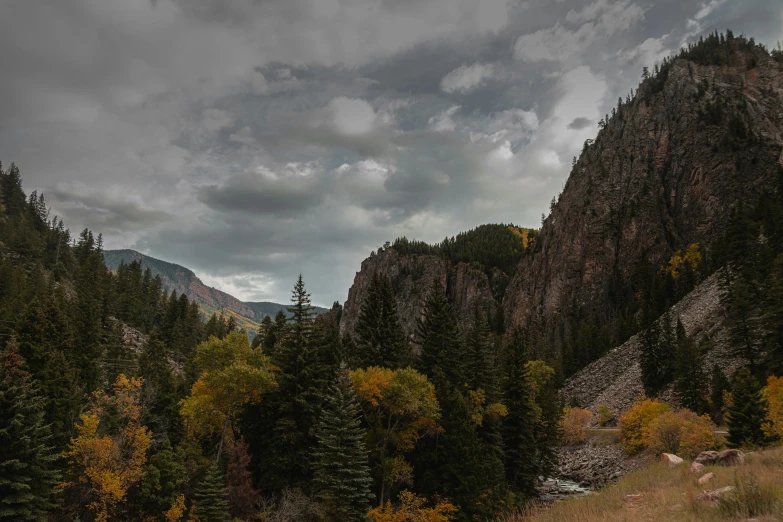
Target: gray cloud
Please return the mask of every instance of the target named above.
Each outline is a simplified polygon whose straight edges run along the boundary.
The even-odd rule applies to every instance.
[[[593,121],[587,118],[583,117],[577,117],[569,123],[567,127],[568,129],[579,130],[584,129],[588,127],[593,124]]]
[[[652,2],[639,0],[485,0],[158,0],[39,2],[12,0],[0,4],[0,160],[19,164],[27,190],[40,189],[73,230],[88,226],[106,234],[107,248],[133,247],[195,269],[205,280],[248,299],[285,301],[300,270],[319,305],[343,299],[363,257],[382,243],[401,235],[434,241],[482,223],[503,221],[536,227],[552,196],[558,193],[584,140],[595,136],[594,124],[638,83],[639,72],[705,32],[730,27],[772,45],[783,38],[783,20],[777,0]]]

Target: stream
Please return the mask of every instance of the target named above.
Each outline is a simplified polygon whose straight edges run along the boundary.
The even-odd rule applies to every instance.
[[[570,497],[590,494],[592,491],[590,487],[584,486],[570,480],[560,478],[546,479],[540,486],[541,500],[545,502],[556,502],[564,499]]]

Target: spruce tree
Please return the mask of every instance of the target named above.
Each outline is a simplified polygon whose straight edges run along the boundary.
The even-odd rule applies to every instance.
[[[388,278],[375,273],[368,288],[368,293],[363,303],[356,323],[355,332],[357,338],[355,360],[350,362],[358,367],[380,366],[395,369],[402,367],[410,362],[410,353],[408,340],[399,321],[393,290]]]
[[[338,373],[330,387],[315,430],[318,445],[313,453],[313,465],[314,469],[313,486],[316,497],[323,503],[330,519],[335,521],[356,522],[367,520],[366,514],[373,498],[372,485],[366,449],[364,445],[364,431],[361,427],[358,414],[359,408],[350,374],[344,366]]]
[[[707,408],[706,394],[707,386],[707,379],[702,367],[703,361],[701,350],[694,340],[688,337],[679,318],[677,322],[677,352],[675,358],[675,380],[674,387],[675,393],[682,406],[699,414],[706,412]]]
[[[725,419],[723,418],[724,408],[724,392],[730,391],[730,383],[721,369],[718,364],[714,364],[712,370],[710,381],[710,411],[712,420],[718,425],[722,425]]]
[[[747,367],[742,367],[734,377],[732,385],[732,400],[728,410],[728,442],[731,447],[750,446],[761,446],[767,441],[762,427],[766,421],[766,407],[765,402],[760,393],[761,388],[758,382]]]
[[[53,490],[60,477],[54,466],[58,456],[51,444],[49,426],[45,424],[43,400],[29,374],[23,368],[24,362],[15,345],[11,344],[0,354],[0,520],[18,521],[43,519],[52,507],[51,497]]]
[[[504,349],[503,402],[508,411],[503,421],[503,437],[506,457],[505,464],[507,478],[513,490],[527,499],[537,496],[536,486],[539,474],[537,447],[535,436],[536,418],[533,406],[530,377],[526,365],[527,361],[526,348],[526,333],[518,328],[511,336]]]
[[[764,328],[766,332],[767,366],[774,375],[783,375],[783,253],[777,255],[772,269],[767,278],[766,293],[762,319]]]
[[[182,434],[182,425],[179,415],[179,398],[178,387],[169,364],[169,354],[159,337],[157,330],[153,329],[139,359],[140,372],[143,379],[142,396],[146,406],[144,410],[144,423],[158,438],[166,438],[176,441]]]
[[[207,470],[205,475],[193,494],[193,500],[196,506],[195,511],[198,518],[199,522],[223,522],[230,519],[229,506],[224,478],[217,464],[213,463]]]
[[[164,522],[163,513],[172,505],[179,494],[183,493],[188,483],[188,471],[185,465],[185,453],[180,447],[174,448],[167,438],[161,445],[157,453],[151,456],[144,470],[138,494],[138,508],[149,517]]]
[[[420,356],[418,362],[418,370],[429,377],[436,387],[445,388],[452,386],[459,387],[467,382],[466,365],[461,353],[461,344],[459,339],[456,315],[446,295],[445,290],[440,282],[435,280],[432,285],[428,296],[424,304],[422,315],[417,321],[416,328],[416,338],[420,348]]]

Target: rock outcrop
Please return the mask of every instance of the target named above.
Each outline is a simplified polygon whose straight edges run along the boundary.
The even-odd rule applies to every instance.
[[[435,280],[445,286],[448,295],[460,317],[469,318],[477,305],[488,314],[491,322],[500,312],[500,306],[494,297],[490,280],[486,273],[466,263],[453,264],[436,255],[400,254],[393,248],[388,247],[363,261],[360,270],[356,275],[343,308],[340,324],[341,332],[352,332],[374,275],[388,277],[393,287],[399,316],[403,327],[410,336],[414,334],[416,322],[421,314],[423,302]]]
[[[529,324],[533,319],[542,325],[554,351],[562,347],[562,316],[575,309],[589,317],[611,325],[614,316],[613,299],[626,291],[636,265],[643,258],[656,267],[669,259],[674,251],[697,242],[708,253],[725,230],[732,209],[741,199],[750,205],[772,185],[783,164],[783,65],[758,48],[750,51],[743,39],[732,39],[733,50],[726,66],[700,65],[680,57],[667,67],[667,77],[642,85],[631,103],[624,104],[586,148],[574,167],[555,208],[544,222],[536,254],[523,257],[503,299],[507,327]]]

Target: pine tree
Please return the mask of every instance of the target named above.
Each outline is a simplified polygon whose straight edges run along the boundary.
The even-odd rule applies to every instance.
[[[420,355],[417,368],[424,374],[430,378],[437,388],[444,389],[451,386],[458,387],[466,383],[466,364],[460,352],[461,348],[459,339],[456,315],[446,295],[443,286],[439,281],[434,280],[430,292],[424,304],[422,315],[417,321],[416,328],[416,338],[420,348]]]
[[[319,444],[313,453],[313,465],[314,469],[313,486],[316,497],[324,504],[331,521],[366,521],[366,514],[373,498],[372,487],[367,453],[364,444],[364,431],[361,427],[358,415],[359,406],[354,391],[350,373],[344,367],[339,371],[331,386],[314,431]]]
[[[526,348],[526,333],[518,328],[511,336],[504,349],[504,359],[503,402],[509,411],[503,421],[503,435],[506,458],[505,462],[506,476],[513,490],[521,494],[523,498],[534,498],[537,494],[536,488],[539,471],[535,430],[536,418],[533,409],[532,393],[529,373],[526,366],[527,361]]]
[[[728,442],[731,447],[750,446],[761,446],[766,442],[763,427],[766,417],[766,405],[760,393],[761,388],[758,382],[747,367],[742,367],[735,376],[732,385],[732,400],[728,410]]]
[[[180,446],[174,449],[167,438],[161,445],[157,453],[151,456],[142,476],[138,497],[138,508],[148,516],[163,522],[163,514],[174,502],[187,486],[188,482],[188,471],[185,465],[185,455]]]
[[[650,316],[651,308],[649,304],[644,304],[642,309],[643,323],[648,325],[642,334],[640,356],[640,364],[643,384],[647,395],[653,397],[672,381],[674,370],[674,361],[676,350],[676,339],[671,327],[671,320],[668,310],[659,321],[652,321]]]
[[[767,278],[767,288],[764,305],[763,316],[763,325],[766,332],[767,366],[774,375],[783,375],[783,254],[778,254],[774,262],[773,268]],[[783,187],[779,190],[783,192]]]
[[[715,364],[712,369],[710,381],[710,409],[711,417],[717,425],[722,425],[724,421],[724,392],[730,391],[730,383],[719,366]]]
[[[53,490],[60,477],[54,466],[58,456],[51,445],[49,428],[44,421],[44,406],[42,398],[27,372],[23,368],[24,362],[15,345],[9,344],[0,355],[0,521],[42,520],[53,506],[50,500]]]
[[[155,436],[176,440],[182,435],[182,426],[179,414],[179,398],[178,387],[168,361],[168,352],[159,337],[157,330],[153,329],[139,359],[140,374],[143,378],[142,393],[143,400],[146,406],[144,412],[144,424],[149,427]]]
[[[675,380],[674,387],[676,395],[682,406],[699,414],[706,412],[708,406],[705,395],[707,388],[707,379],[702,368],[703,360],[700,348],[693,339],[689,338],[680,319],[678,317],[676,330],[677,344],[677,352],[675,358]]]
[[[375,273],[369,286],[367,296],[362,304],[355,328],[356,338],[356,360],[351,362],[358,367],[380,366],[395,369],[405,366],[410,360],[410,352],[408,340],[399,321],[393,290],[388,278]]]
[[[205,475],[195,491],[193,497],[196,508],[195,509],[199,522],[223,522],[230,519],[229,508],[229,504],[227,500],[227,493],[223,477],[221,472],[217,465],[213,463],[207,470]]]

